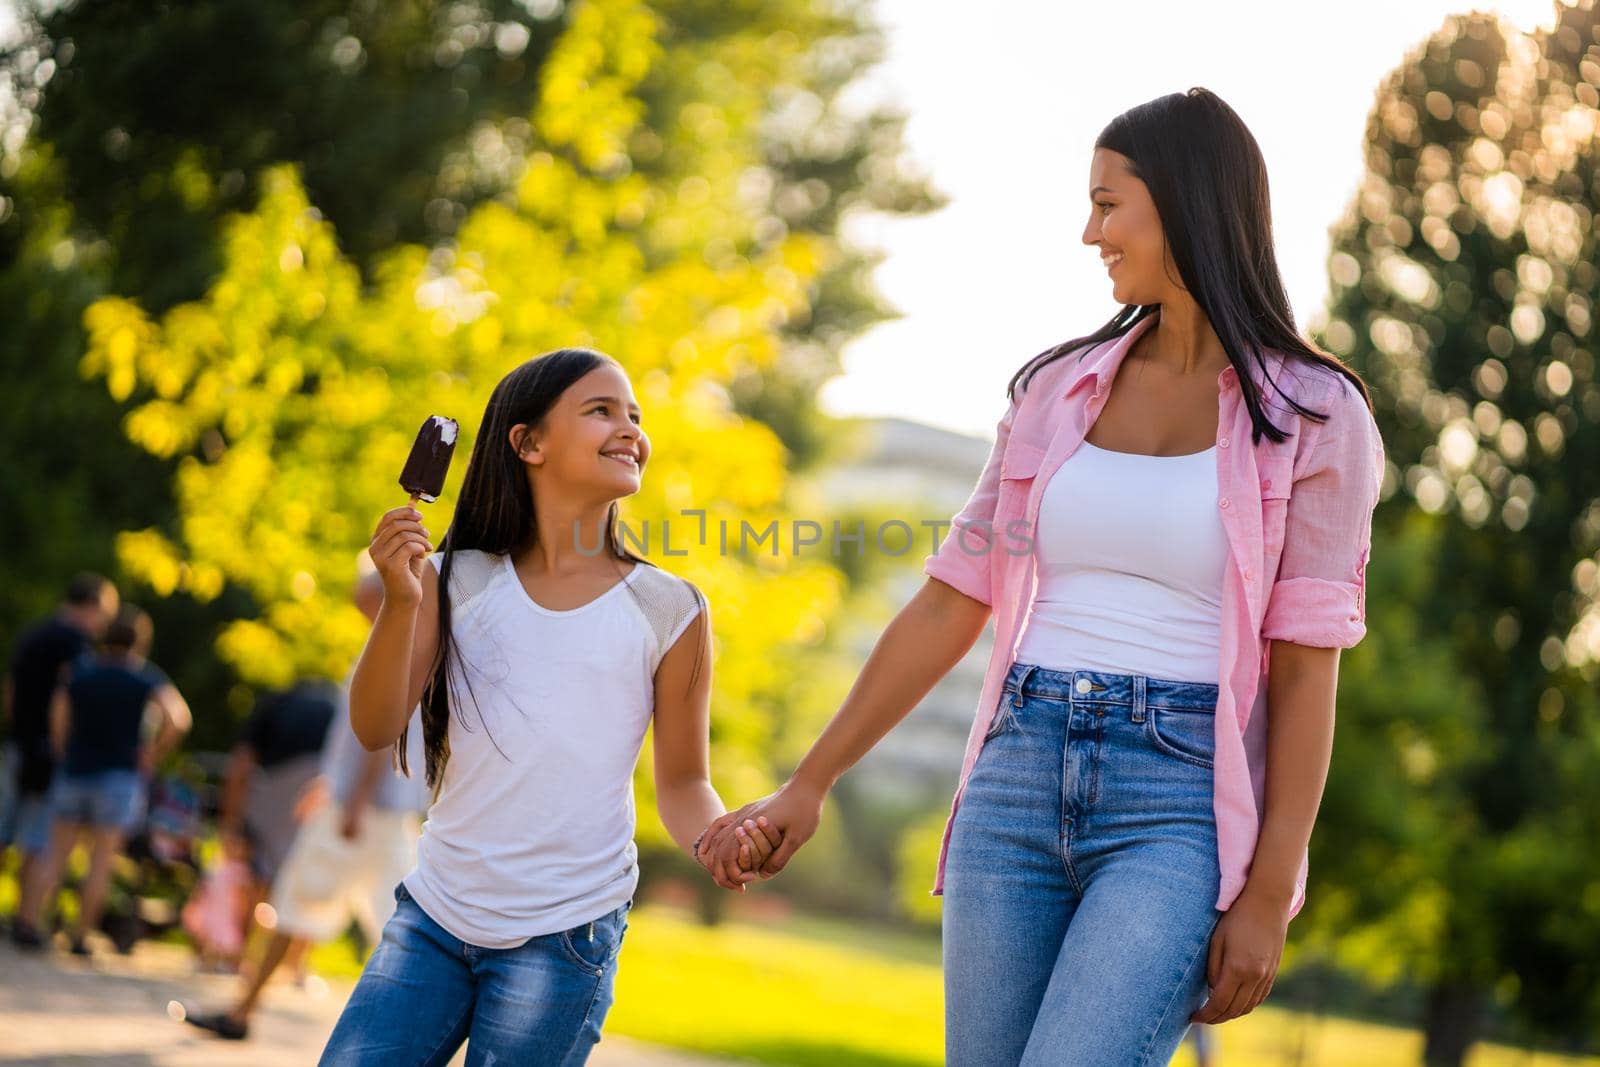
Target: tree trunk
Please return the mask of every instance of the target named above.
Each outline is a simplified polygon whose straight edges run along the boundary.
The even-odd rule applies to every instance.
[[[1423,1060],[1426,1067],[1461,1067],[1470,1048],[1477,1040],[1484,1016],[1485,998],[1482,990],[1473,983],[1457,980],[1442,980],[1430,990],[1427,998]]]
[[[699,919],[707,927],[719,925],[726,916],[727,895],[729,891],[720,887],[707,876],[696,879],[694,883],[697,891]]]

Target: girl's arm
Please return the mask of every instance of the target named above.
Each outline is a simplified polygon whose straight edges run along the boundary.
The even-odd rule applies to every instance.
[[[707,850],[714,848],[719,862],[732,853],[732,840],[726,828],[738,821],[764,815],[783,841],[761,870],[767,876],[780,872],[797,849],[816,831],[824,800],[834,783],[910,712],[974,645],[992,612],[990,606],[937,579],[930,579],[896,616],[879,639],[846,699],[788,780],[776,793],[717,819],[707,837]]]
[[[390,510],[380,520],[368,550],[383,581],[384,598],[352,677],[349,696],[351,726],[366,750],[377,751],[398,741],[422,693],[436,653],[438,634],[438,573],[426,557],[433,547],[418,511],[408,506]]]
[[[692,622],[663,657],[654,678],[653,750],[658,812],[666,828],[678,845],[691,854],[702,832],[727,809],[709,780],[709,733],[711,685],[712,681],[709,605],[698,620]],[[712,868],[712,876],[722,887],[744,891],[745,883],[758,877],[754,871],[728,871]],[[758,834],[759,850],[752,863],[749,838],[743,838],[738,849],[741,867],[759,867],[772,846]]]

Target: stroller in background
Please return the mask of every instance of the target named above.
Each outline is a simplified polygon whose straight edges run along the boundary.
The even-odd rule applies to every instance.
[[[185,753],[175,769],[152,780],[147,797],[146,814],[141,826],[127,840],[113,882],[101,928],[121,954],[129,954],[140,940],[159,937],[179,927],[181,908],[199,881],[202,867],[199,847],[208,821],[215,818],[219,806],[220,778],[228,756],[220,753]]]

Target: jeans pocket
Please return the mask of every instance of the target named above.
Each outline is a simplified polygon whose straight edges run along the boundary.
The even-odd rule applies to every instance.
[[[627,925],[623,907],[593,920],[562,932],[559,937],[563,949],[570,959],[592,975],[600,975],[618,952]]]
[[[1215,715],[1212,711],[1151,706],[1146,718],[1148,736],[1156,748],[1179,759],[1207,769],[1213,769],[1215,746]]]
[[[986,733],[984,740],[986,743],[1005,733],[1016,725],[1015,690],[1009,686],[1002,689],[997,708]]]

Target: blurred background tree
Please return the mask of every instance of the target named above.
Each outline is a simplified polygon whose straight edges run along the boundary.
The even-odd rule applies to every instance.
[[[369,517],[311,481],[287,487],[281,465],[309,447],[304,467],[334,476],[337,447],[313,443],[331,402],[355,405],[342,448],[374,429],[370,502],[420,415],[454,400],[470,422],[499,373],[541,349],[586,339],[620,356],[635,374],[671,369],[674,385],[654,398],[760,436],[754,417],[781,434],[722,463],[728,441],[657,442],[683,475],[658,464],[654,505],[714,506],[712,464],[755,506],[781,500],[783,473],[816,457],[822,435],[813,398],[847,336],[887,313],[869,285],[874,254],[839,237],[847,210],[921,211],[937,202],[902,157],[898,114],[840,107],[839,95],[882,46],[863,7],[812,2],[707,4],[208,2],[191,4],[65,4],[24,12],[24,38],[4,57],[10,85],[0,238],[7,252],[0,307],[16,310],[0,356],[39,403],[18,406],[5,471],[25,505],[12,562],[18,580],[7,629],[46,608],[72,567],[95,564],[153,586],[165,660],[213,705],[227,679],[209,668],[208,629],[226,623],[222,647],[242,680],[229,701],[235,715],[248,705],[249,687],[345,662],[356,633],[342,602]],[[251,483],[274,488],[259,510],[290,514],[272,555],[260,555],[274,523],[225,497]],[[292,636],[289,603],[300,615],[340,620],[326,636]],[[116,296],[89,315],[99,340],[85,363],[84,313],[98,297]],[[806,615],[808,640],[821,638],[828,597]],[[93,470],[80,463],[86,439],[96,441]],[[453,373],[455,392],[423,390]],[[251,480],[233,454],[259,464]]]
[[[1589,852],[1600,837],[1600,790],[1590,772],[1600,751],[1596,685],[1600,678],[1600,398],[1593,334],[1600,270],[1593,206],[1599,191],[1594,142],[1600,97],[1600,19],[1587,1],[1563,10],[1553,31],[1528,37],[1486,15],[1452,18],[1381,86],[1366,134],[1367,172],[1348,214],[1333,232],[1331,308],[1322,341],[1368,377],[1392,466],[1374,554],[1373,637],[1347,659],[1339,748],[1312,859],[1326,886],[1307,906],[1311,928],[1368,964],[1425,984],[1426,1063],[1459,1065],[1492,1008],[1512,1014],[1524,1036],[1579,1044],[1600,1017],[1600,879]]]
[[[849,211],[920,212],[938,203],[901,149],[902,116],[843,98],[883,45],[864,5],[806,0],[706,4],[684,0],[424,2],[202,0],[196,3],[51,4],[21,12],[22,38],[2,58],[8,86],[0,173],[1,367],[19,387],[0,467],[15,506],[1,633],[47,610],[74,569],[97,565],[150,605],[158,626],[156,654],[200,708],[196,744],[225,748],[257,689],[306,673],[339,676],[359,648],[364,627],[347,600],[358,557],[421,418],[440,410],[463,420],[465,455],[490,388],[515,363],[561,344],[594,344],[628,366],[657,449],[644,493],[624,505],[633,528],[656,527],[647,553],[700,584],[715,605],[719,662],[713,755],[730,802],[767,790],[789,739],[820,722],[836,692],[792,650],[824,655],[846,576],[824,558],[767,557],[728,568],[679,508],[759,529],[786,510],[788,476],[821,458],[829,430],[814,401],[849,336],[890,313],[870,286],[875,254],[842,236]],[[664,518],[685,561],[661,557]],[[660,828],[644,815],[640,844],[662,843]],[[448,494],[429,521],[444,530]]]

